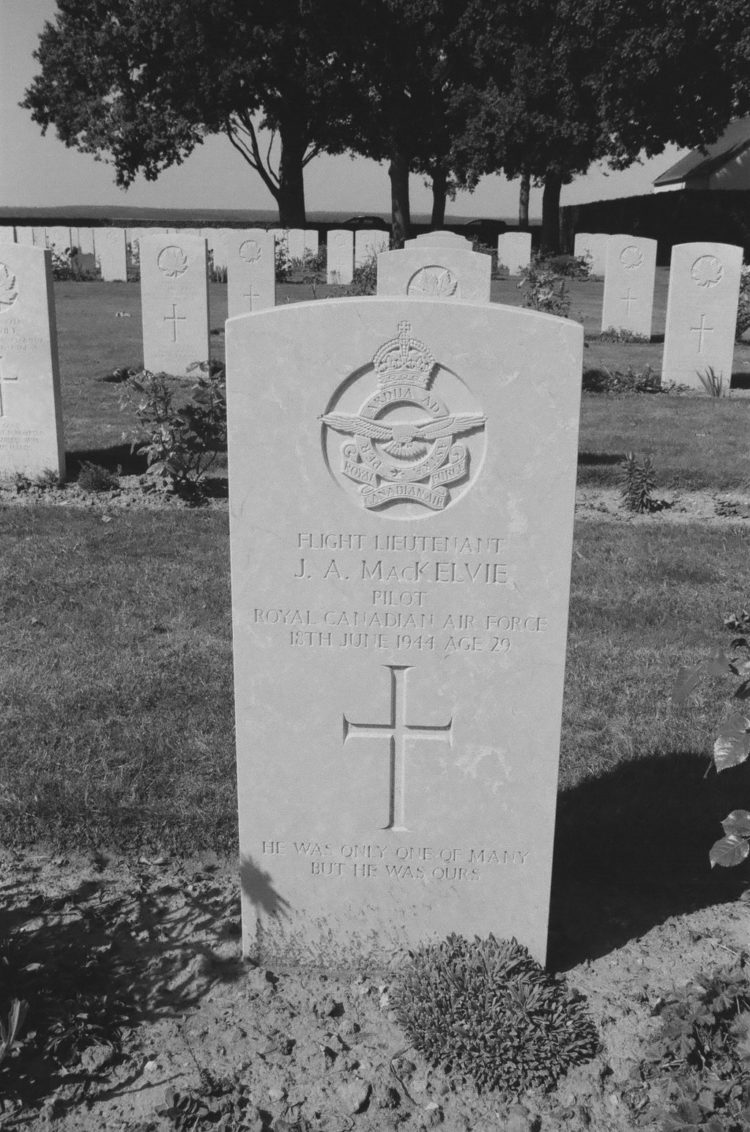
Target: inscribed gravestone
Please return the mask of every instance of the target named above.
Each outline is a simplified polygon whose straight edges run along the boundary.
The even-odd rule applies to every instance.
[[[201,237],[184,237],[166,233],[162,235],[144,237],[140,242],[141,291],[143,330],[144,367],[153,372],[163,371],[175,375],[185,375],[192,363],[209,361],[208,278],[206,240]]]
[[[292,228],[287,230],[287,245],[290,258],[300,260],[304,258],[306,231],[299,228]]]
[[[395,251],[383,252],[378,255],[377,290],[378,295],[407,295],[420,298],[436,298],[477,302],[490,302],[492,257],[462,248],[445,245],[439,246],[419,245]]]
[[[33,239],[33,246],[40,248],[46,248],[47,244],[46,237],[46,230],[42,227],[32,227]]]
[[[94,236],[92,227],[78,227],[76,234],[76,245],[80,253],[87,255],[94,255]]]
[[[572,322],[509,307],[370,297],[298,304],[227,322],[227,359],[234,656],[245,950],[322,963],[384,957],[394,948],[446,933],[516,935],[543,962],[545,952],[567,620],[583,331]]]
[[[371,257],[389,248],[389,234],[381,230],[355,230],[354,259],[355,268],[363,266]]]
[[[575,236],[574,245],[574,255],[588,259],[590,263],[590,275],[595,276],[603,276],[605,272],[608,235],[599,233],[579,233]]]
[[[275,306],[275,265],[273,236],[263,229],[234,229],[231,238],[227,241],[228,275],[228,317],[269,308]]]
[[[708,378],[710,370],[723,380],[725,390],[729,389],[732,371],[736,320],[743,252],[738,246],[716,243],[691,243],[673,246],[670,269],[662,373],[662,380],[676,382],[700,389],[704,388],[699,375]]]
[[[50,251],[16,244],[0,246],[0,479],[18,473],[33,477],[49,469],[61,477],[65,469],[53,287]]]
[[[127,252],[124,228],[105,227],[96,229],[94,237],[96,259],[98,262],[102,280],[107,281],[127,281]]]
[[[609,236],[606,259],[601,328],[603,332],[610,329],[621,330],[650,339],[651,333],[657,246],[657,241],[645,238],[619,234]]]
[[[0,244],[15,243],[16,241],[14,226],[0,226]]]
[[[529,232],[510,232],[502,234],[498,237],[498,263],[503,265],[508,269],[510,277],[519,275],[523,269],[529,266],[531,258],[532,238]]]
[[[33,228],[26,226],[16,226],[16,242],[24,246],[34,246],[34,235]]]
[[[338,229],[340,230],[329,230],[326,239],[327,284],[348,284],[352,282],[353,274],[353,256],[354,252],[353,233],[349,230]]]

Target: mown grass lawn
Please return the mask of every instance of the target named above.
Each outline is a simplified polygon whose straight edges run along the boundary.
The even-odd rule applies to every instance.
[[[236,817],[227,516],[214,511],[97,512],[38,506],[0,510],[0,536],[4,550],[0,575],[4,662],[0,674],[0,818],[5,846],[48,842],[59,848],[103,847],[190,853],[205,849],[233,853],[236,840]],[[725,688],[706,689],[702,708],[674,710],[668,696],[678,666],[702,653],[689,639],[698,632],[720,641],[722,614],[748,604],[748,535],[741,529],[609,525],[583,521],[576,528],[560,785],[565,792],[644,760],[685,758],[709,751],[710,732],[723,709]],[[737,790],[736,804],[741,804],[737,771],[722,776],[722,788]],[[670,796],[678,807],[684,784],[678,771]],[[715,803],[717,825],[726,812],[726,799]],[[642,797],[644,812],[657,801]]]

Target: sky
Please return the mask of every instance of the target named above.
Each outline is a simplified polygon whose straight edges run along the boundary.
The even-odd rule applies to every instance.
[[[127,191],[115,186],[113,168],[58,142],[52,128],[44,138],[28,112],[17,106],[39,66],[32,57],[45,20],[52,19],[56,9],[55,0],[0,0],[0,207],[53,207],[69,205],[126,206],[177,208],[275,209],[275,202],[261,180],[223,136],[210,137],[181,165],[165,171],[155,183],[139,177]],[[366,159],[322,155],[306,166],[305,181],[307,211],[344,211],[353,213],[390,213],[390,190],[386,166]],[[563,189],[562,205],[651,192],[652,181],[687,151],[671,145],[659,156],[617,173],[598,165]],[[483,178],[473,194],[461,193],[448,206],[448,216],[515,218],[518,210],[518,184],[499,175]],[[412,213],[430,213],[432,195],[420,177],[412,176],[410,188]],[[530,219],[541,218],[541,189],[531,188]]]

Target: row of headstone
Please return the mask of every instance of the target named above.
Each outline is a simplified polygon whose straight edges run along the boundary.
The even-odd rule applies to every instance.
[[[470,241],[449,231],[438,231],[424,234],[406,241],[403,249],[381,252],[377,258],[377,295],[402,295],[414,297],[482,303],[488,303],[490,299],[492,256],[474,252]]]

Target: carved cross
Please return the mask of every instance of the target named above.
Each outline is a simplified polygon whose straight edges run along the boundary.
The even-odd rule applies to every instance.
[[[625,295],[621,296],[621,300],[626,303],[626,310],[627,316],[630,316],[631,310],[631,305],[636,302],[635,296],[633,296],[630,287]]]
[[[389,821],[383,828],[403,831],[407,830],[405,813],[406,761],[407,745],[412,736],[452,744],[452,717],[443,725],[412,724],[407,722],[406,673],[411,666],[401,666],[385,665],[390,675],[390,721],[385,724],[351,722],[344,714],[344,744],[351,734],[367,739],[389,737]]]
[[[703,343],[705,334],[714,332],[714,328],[706,325],[705,315],[701,313],[699,326],[690,328],[691,332],[698,334],[698,353],[703,353]]]
[[[186,316],[176,316],[176,304],[172,303],[172,316],[164,316],[164,321],[172,321],[173,331],[173,342],[176,342],[177,336],[176,321],[186,321]]]

